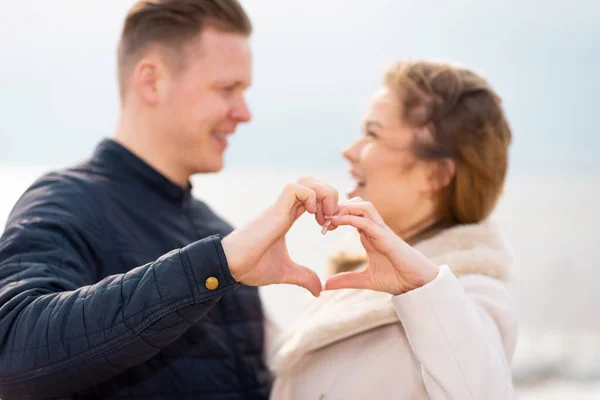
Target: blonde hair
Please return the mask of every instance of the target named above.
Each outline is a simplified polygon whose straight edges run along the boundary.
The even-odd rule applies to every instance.
[[[418,160],[433,161],[448,158],[454,160],[455,172],[450,184],[438,191],[439,217],[452,224],[465,224],[481,222],[489,216],[495,207],[503,189],[508,165],[508,149],[512,139],[511,130],[504,113],[501,99],[483,77],[467,69],[456,67],[446,63],[422,61],[401,61],[389,66],[384,78],[384,84],[396,93],[400,102],[402,120],[414,129],[412,152]],[[334,273],[352,270],[366,261],[364,256],[352,255],[345,250],[334,255],[330,260],[330,268]]]

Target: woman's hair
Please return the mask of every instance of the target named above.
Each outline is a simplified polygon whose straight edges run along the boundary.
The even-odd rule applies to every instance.
[[[501,100],[483,77],[469,70],[444,63],[421,61],[400,61],[390,66],[386,72],[384,82],[387,87],[397,94],[403,122],[414,129],[414,138],[412,151],[417,160],[430,161],[452,159],[455,165],[455,172],[449,184],[438,191],[439,217],[452,224],[464,224],[481,222],[491,214],[503,189],[508,164],[508,150],[511,140],[511,130],[503,111]],[[344,252],[330,259],[332,269],[337,272],[353,269],[362,262],[361,257],[350,257]]]

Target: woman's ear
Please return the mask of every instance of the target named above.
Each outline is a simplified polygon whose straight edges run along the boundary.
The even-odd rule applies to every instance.
[[[448,158],[443,158],[432,163],[432,167],[428,178],[429,185],[429,189],[433,192],[441,190],[448,186],[451,182],[455,175],[455,163],[452,159]]]

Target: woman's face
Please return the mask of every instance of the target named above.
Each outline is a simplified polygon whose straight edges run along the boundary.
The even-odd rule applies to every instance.
[[[372,101],[366,116],[362,135],[343,152],[344,157],[350,162],[350,172],[356,182],[356,186],[348,193],[349,198],[356,197],[372,202],[387,224],[400,236],[432,217],[435,209],[428,177],[429,169],[427,163],[418,160],[412,155],[413,129],[402,122],[401,106],[396,94],[388,88],[384,87],[379,90]]]

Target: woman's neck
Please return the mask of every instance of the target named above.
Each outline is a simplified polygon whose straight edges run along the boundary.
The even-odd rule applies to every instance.
[[[431,238],[443,230],[453,225],[453,224],[444,219],[433,216],[415,224],[411,227],[400,232],[396,232],[402,239],[412,246],[424,240]]]

